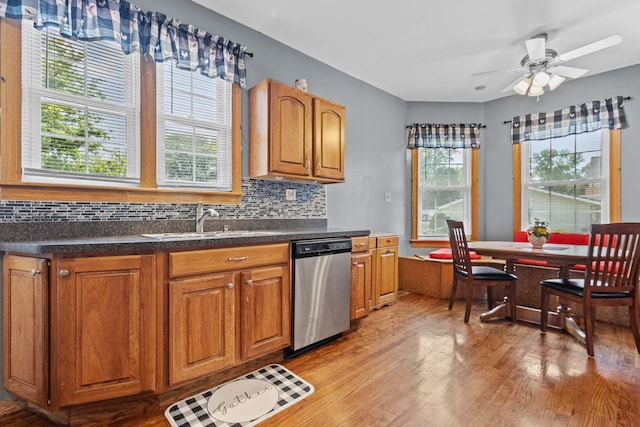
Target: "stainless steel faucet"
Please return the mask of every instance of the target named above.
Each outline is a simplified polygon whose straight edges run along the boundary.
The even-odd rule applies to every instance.
[[[196,233],[204,233],[204,223],[207,216],[214,217],[219,217],[219,213],[215,209],[211,208],[205,211],[202,202],[199,202],[197,206],[196,219]]]

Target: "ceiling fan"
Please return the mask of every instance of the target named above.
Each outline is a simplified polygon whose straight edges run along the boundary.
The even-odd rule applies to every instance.
[[[546,47],[547,33],[540,33],[525,42],[527,53],[520,62],[520,67],[510,69],[484,72],[472,74],[476,76],[511,71],[525,73],[501,91],[504,92],[512,89],[520,95],[539,96],[543,94],[545,85],[551,90],[555,89],[567,79],[576,79],[586,74],[589,70],[585,69],[560,65],[576,58],[613,46],[622,42],[622,37],[616,34],[561,54],[552,49]]]

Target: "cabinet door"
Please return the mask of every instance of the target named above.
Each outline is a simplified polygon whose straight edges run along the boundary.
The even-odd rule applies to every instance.
[[[242,344],[241,353],[243,359],[250,359],[282,349],[290,345],[290,288],[289,265],[278,266],[252,269],[241,273],[241,302],[242,311],[241,340]]]
[[[3,315],[4,329],[3,352],[4,360],[3,371],[4,387],[16,395],[35,403],[43,408],[47,408],[48,392],[48,360],[49,347],[48,324],[48,268],[46,260],[25,257],[5,256],[3,262]]]
[[[359,319],[366,316],[370,310],[371,270],[371,255],[368,253],[360,253],[351,255],[351,320]]]
[[[56,290],[54,295],[55,309],[52,315],[52,367],[59,366],[56,370],[52,370],[52,401],[55,396],[60,406],[84,403],[137,394],[155,389],[156,326],[156,310],[154,260],[153,255],[133,256],[86,257],[61,260],[54,264]]]
[[[193,278],[174,280],[169,283],[170,290],[169,311],[169,381],[170,385],[214,372],[233,365],[235,352],[235,291],[233,274],[220,274]]]
[[[376,275],[377,273],[378,304],[384,304],[394,300],[397,298],[398,285],[398,274],[397,270],[398,260],[398,247],[385,247],[383,248],[378,248],[377,255],[377,262]]]
[[[345,109],[342,105],[335,104],[324,99],[314,98],[314,166],[313,175],[317,177],[340,181],[344,180],[345,138],[346,132]]]
[[[313,124],[312,119],[313,107],[310,95],[282,84],[272,82],[270,86],[270,136],[269,159],[271,172],[304,176],[311,176]]]

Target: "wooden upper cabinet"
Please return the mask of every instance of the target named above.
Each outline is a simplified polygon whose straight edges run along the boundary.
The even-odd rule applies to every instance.
[[[345,125],[345,110],[343,106],[277,82],[266,79],[250,89],[250,110],[249,173],[250,177],[269,179],[281,179],[293,181],[314,181],[322,183],[344,182],[344,165],[346,136]]]
[[[319,98],[314,98],[314,153],[313,157],[314,161],[314,176],[321,178],[339,181],[344,181],[345,145],[345,107]]]

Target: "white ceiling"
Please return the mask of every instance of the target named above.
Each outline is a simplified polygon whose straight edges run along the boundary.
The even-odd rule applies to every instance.
[[[640,63],[640,0],[539,0],[535,1],[511,0],[458,0],[440,1],[398,0],[388,3],[353,0],[300,1],[296,0],[192,0],[220,14],[249,27],[358,79],[407,101],[483,102],[515,94],[510,91],[502,92],[520,73],[511,71],[481,77],[470,74],[487,71],[517,68],[526,52],[525,41],[542,31],[548,34],[547,47],[561,54],[616,33],[623,37],[621,44],[570,61],[562,65],[589,69],[588,76]],[[473,89],[482,85],[487,86],[483,91]]]

